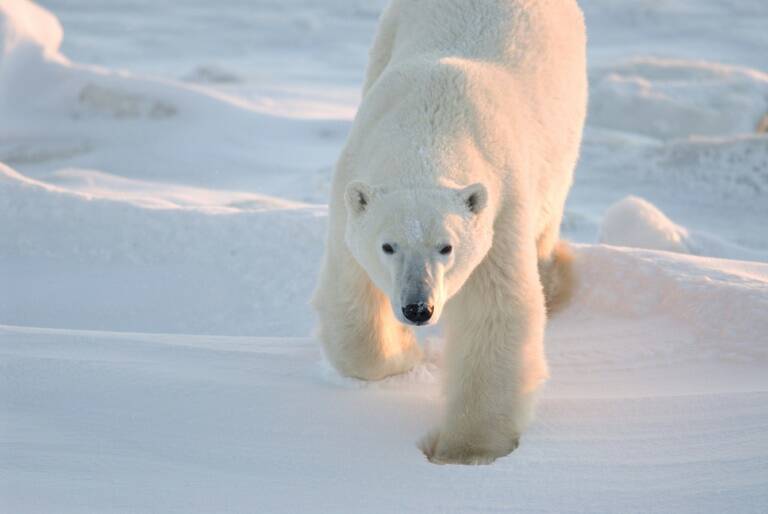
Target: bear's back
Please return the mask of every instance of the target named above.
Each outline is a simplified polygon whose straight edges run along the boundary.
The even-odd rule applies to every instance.
[[[586,108],[586,36],[581,12],[575,0],[395,0],[385,13],[374,48],[365,93],[335,178],[340,192],[350,179],[397,188],[428,187],[441,184],[466,185],[480,181],[488,186],[492,196],[521,196],[521,189],[533,185],[544,204],[556,204],[567,189],[577,154]]]
[[[539,62],[542,55],[547,55],[556,49],[560,52],[579,49],[585,42],[583,15],[574,0],[395,0],[390,8],[397,19],[390,64],[395,64],[414,59],[430,59],[437,60],[447,57],[494,63],[510,69],[515,69]]]

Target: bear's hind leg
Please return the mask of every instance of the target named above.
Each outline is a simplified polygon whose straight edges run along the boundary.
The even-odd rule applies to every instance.
[[[554,314],[568,303],[573,293],[575,281],[573,269],[573,251],[566,241],[560,240],[547,258],[539,259],[538,264],[539,272],[546,302],[547,314]]]
[[[570,246],[566,241],[559,239],[559,230],[560,220],[559,218],[540,235],[537,241],[538,263],[538,270],[545,297],[547,313],[552,314],[567,304],[571,297],[575,286],[575,279],[573,271],[573,252]]]
[[[313,301],[320,318],[319,336],[323,344],[326,357],[341,375],[367,380],[376,380],[408,371],[421,360],[421,351],[411,330],[397,321],[385,295],[374,286],[362,268],[348,254],[344,263],[328,264],[333,259],[328,259]]]

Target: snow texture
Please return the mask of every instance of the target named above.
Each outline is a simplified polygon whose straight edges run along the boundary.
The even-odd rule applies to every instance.
[[[183,2],[67,0],[0,1],[0,468],[0,512],[109,512],[584,512],[766,512],[768,488],[768,133],[761,127],[768,112],[768,7],[763,0],[680,0],[675,2],[582,0],[589,32],[591,103],[585,141],[562,231],[575,245],[578,288],[571,305],[550,322],[546,338],[551,374],[536,420],[516,452],[488,467],[434,466],[415,448],[416,439],[436,423],[441,407],[442,338],[438,330],[425,338],[426,362],[408,374],[372,384],[339,378],[321,361],[308,302],[321,259],[330,174],[357,104],[369,44],[383,1]]]

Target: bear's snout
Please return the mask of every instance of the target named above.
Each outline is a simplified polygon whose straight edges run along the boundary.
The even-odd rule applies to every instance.
[[[434,307],[423,302],[409,304],[402,308],[403,315],[408,320],[416,324],[424,324],[431,318],[434,311]]]

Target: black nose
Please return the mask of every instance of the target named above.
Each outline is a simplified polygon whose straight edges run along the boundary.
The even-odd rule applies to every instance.
[[[433,306],[432,306],[422,302],[414,304],[410,304],[402,308],[402,312],[406,319],[415,323],[424,323],[430,319],[434,310]]]

